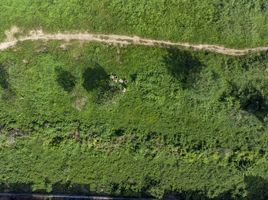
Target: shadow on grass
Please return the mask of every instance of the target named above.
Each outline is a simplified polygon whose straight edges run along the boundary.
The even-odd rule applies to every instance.
[[[3,65],[0,64],[0,86],[4,89],[9,89],[10,87],[8,80],[8,74],[6,70]]]
[[[8,80],[9,78],[8,72],[7,72],[5,68],[1,63],[0,65],[0,86],[4,91],[1,97],[3,100],[8,101],[13,99],[13,98],[16,94],[14,90],[12,90],[11,86]]]
[[[237,195],[232,195],[233,191],[228,191],[219,195],[218,196],[213,198],[209,198],[205,195],[203,191],[184,191],[176,193],[177,192],[169,192],[165,195],[164,199],[173,200],[267,200],[268,198],[268,181],[265,179],[261,177],[257,176],[247,176],[244,178],[245,188],[245,194],[246,196],[241,195],[243,194]]]
[[[232,195],[234,190],[228,191],[213,198],[208,198],[204,191],[192,191],[192,190],[176,192],[172,191],[167,191],[163,198],[169,200],[264,200],[268,199],[268,181],[262,177],[256,176],[248,176],[244,178],[245,186],[245,191],[242,191],[242,194],[236,195]],[[120,192],[115,193],[114,194],[112,190],[110,194],[104,193],[95,193],[94,191],[90,191],[90,185],[84,184],[72,184],[71,182],[63,183],[60,182],[53,184],[51,194],[81,195],[105,195],[125,197],[129,197],[133,199],[133,197],[142,198],[148,198],[147,194],[149,194],[145,187],[143,191],[146,193],[141,194],[137,194],[137,192],[129,191],[124,189]],[[41,193],[45,194],[45,190],[32,191],[32,184],[19,183],[15,184],[8,184],[2,183],[0,186],[0,192],[13,193],[27,194],[30,198],[32,194]],[[111,188],[118,191],[118,184],[113,184]],[[12,198],[7,199],[21,199],[21,197],[17,198],[15,196]],[[145,185],[151,184],[151,180]],[[153,185],[155,186],[155,182],[153,181]],[[245,197],[242,197],[244,193]],[[28,198],[26,199],[32,199]]]
[[[220,101],[228,101],[230,98],[234,100],[239,102],[240,106],[241,109],[257,117],[260,121],[264,121],[264,120],[268,115],[268,101],[264,95],[257,89],[253,86],[254,85],[249,84],[243,87],[240,87],[233,83],[229,83],[227,90],[224,92],[220,98]]]
[[[90,67],[86,68],[83,73],[83,87],[89,92],[99,88],[103,88],[104,89],[108,87],[108,83],[109,79],[108,75],[104,69],[99,64],[95,63],[94,62],[92,67]]]
[[[70,92],[74,89],[76,82],[76,78],[69,72],[60,67],[58,68],[56,68],[57,82],[65,91]]]
[[[184,89],[191,88],[195,83],[202,68],[201,62],[196,58],[188,51],[183,50],[175,48],[171,48],[167,50],[167,54],[164,58],[163,60],[170,74],[181,82],[182,86]]]
[[[92,93],[94,97],[94,102],[100,104],[107,102],[109,102],[120,90],[120,88],[115,84],[111,82],[109,76],[103,67],[102,67],[97,63],[92,62],[90,67],[88,67],[84,70],[83,75],[83,86],[86,90],[88,92],[92,92]]]

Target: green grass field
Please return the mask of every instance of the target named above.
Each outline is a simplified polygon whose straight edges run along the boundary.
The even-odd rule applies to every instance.
[[[179,41],[184,41],[194,43],[202,43],[221,44],[233,47],[250,47],[268,44],[268,27],[267,23],[268,11],[268,4],[265,0],[246,1],[224,0],[205,0],[201,1],[197,0],[140,0],[139,3],[131,0],[44,0],[0,0],[0,39],[4,37],[4,31],[10,28],[11,25],[16,25],[26,30],[43,27],[41,28],[51,32],[71,30],[85,30],[93,32],[135,35],[160,39]]]

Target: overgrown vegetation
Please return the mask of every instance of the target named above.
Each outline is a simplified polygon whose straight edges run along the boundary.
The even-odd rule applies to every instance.
[[[44,0],[40,1],[24,0],[0,0],[0,28],[1,38],[4,39],[4,31],[10,28],[11,25],[16,25],[22,27],[26,30],[41,27],[48,31],[85,30],[93,32],[120,34],[136,35],[161,39],[199,43],[223,44],[228,46],[239,47],[245,47],[267,45],[268,41],[268,26],[266,22],[268,15],[268,3],[264,0],[245,1],[229,0],[156,0],[140,0],[138,4],[134,1],[128,0],[59,0]]]
[[[205,52],[194,52],[177,49],[152,48],[131,46],[126,47],[92,44],[81,46],[75,43],[70,44],[65,52],[61,50],[59,42],[38,43],[26,42],[16,47],[16,55],[12,49],[0,53],[1,72],[0,103],[0,188],[18,191],[49,192],[63,192],[101,194],[128,196],[152,196],[160,198],[166,195],[173,195],[188,199],[239,199],[266,198],[268,194],[264,192],[267,188],[267,176],[268,98],[267,80],[268,76],[268,53],[250,55],[243,57],[228,57]],[[112,74],[128,81],[122,86],[108,78]],[[8,88],[13,91],[11,97],[5,97]],[[123,87],[128,88],[123,93]]]

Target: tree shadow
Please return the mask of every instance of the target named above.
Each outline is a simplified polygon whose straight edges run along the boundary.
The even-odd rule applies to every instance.
[[[265,98],[264,97],[258,90],[255,90],[251,92],[253,93],[249,93],[247,97],[248,98],[242,99],[241,104],[242,109],[256,116],[260,121],[264,121],[265,117],[268,115],[268,105]]]
[[[220,100],[221,101],[228,101],[229,98],[233,99],[233,101],[238,101],[240,105],[240,108],[248,113],[252,114],[258,118],[262,123],[268,114],[268,101],[262,93],[256,88],[253,85],[249,84],[243,87],[240,87],[233,83],[229,83],[227,90],[221,95]]]
[[[251,68],[257,69],[261,69],[263,70],[267,69],[267,66],[268,56],[267,52],[260,52],[258,53],[250,54],[245,57],[243,56],[244,57],[232,58],[228,58],[231,59],[231,64],[234,65],[238,64],[239,63],[242,67],[243,69],[248,70]],[[236,61],[238,62],[235,62]]]
[[[265,179],[261,177],[257,176],[246,176],[244,179],[246,196],[243,196],[243,194],[233,195],[234,191],[235,190],[231,190],[221,194],[216,197],[212,198],[207,197],[207,195],[203,193],[205,192],[203,191],[196,191],[188,190],[190,191],[171,192],[167,192],[163,199],[168,200],[267,200],[268,198],[268,181]]]
[[[128,197],[131,199],[139,199],[137,198],[149,199],[151,198],[146,188],[143,190],[142,194],[138,194],[133,191],[129,191],[125,188],[119,190],[122,192],[110,193],[96,193],[90,190],[90,185],[86,184],[77,184],[69,182],[63,183],[59,182],[52,185],[52,191],[49,193],[47,193],[43,190],[33,191],[32,183],[16,183],[12,184],[0,183],[0,193],[2,192],[7,193],[7,195],[1,194],[0,199],[4,197],[7,199],[36,199],[33,194],[53,194],[76,195],[80,195],[111,196],[117,199],[120,197]],[[191,190],[177,191],[166,191],[164,197],[161,199],[168,200],[264,200],[268,199],[268,181],[260,176],[246,176],[244,179],[245,186],[245,190],[241,191],[241,194],[236,194],[235,189],[230,190],[223,193],[213,198],[209,198],[206,193],[206,191],[197,191]],[[146,186],[150,189],[152,185],[156,187],[158,183],[149,178]],[[113,191],[118,191],[119,186],[116,184],[112,184]],[[17,196],[13,194],[18,194]]]
[[[57,77],[56,81],[58,82],[58,83],[65,91],[70,92],[73,90],[76,84],[76,78],[69,72],[60,67],[59,67],[55,69]]]
[[[198,191],[188,190],[189,191],[172,192],[167,192],[163,199],[166,200],[213,200],[215,199],[208,198],[202,191]],[[217,200],[219,200],[218,198]]]
[[[4,90],[5,88],[5,90],[10,88],[10,86],[8,80],[8,74],[4,66],[0,64],[0,85]]]
[[[102,67],[97,63],[91,63],[92,66],[85,69],[83,73],[83,86],[87,91],[88,92],[93,92],[94,100],[95,103],[103,103],[108,101],[111,99],[119,92],[120,88],[115,84],[111,82],[109,76],[103,67]]]
[[[65,182],[67,183],[62,183],[60,182],[53,184],[52,188],[52,192],[50,193],[57,194],[63,194],[80,195],[89,195],[91,194],[90,190],[90,186],[86,184],[76,184],[72,183],[69,181]]]
[[[13,193],[31,193],[32,191],[32,187],[31,189],[32,183],[13,183],[9,184],[5,183],[0,183],[0,192]]]
[[[118,193],[119,185],[115,183],[111,183],[111,188],[112,188],[110,193],[100,192],[90,191],[90,184],[83,184],[71,183],[71,181],[64,182],[66,183],[61,182],[53,183],[51,192],[46,192],[46,189],[33,190],[33,183],[11,183],[13,184],[0,183],[0,198],[16,200],[19,199],[47,199],[44,197],[40,197],[35,196],[36,194],[41,195],[54,195],[87,196],[109,196],[116,199],[121,199],[121,197],[131,197],[135,196],[140,197],[136,192],[131,190],[129,191],[124,188],[120,188],[121,193]],[[71,198],[66,198],[56,197],[50,199],[73,199]],[[45,180],[46,184],[50,184],[48,180]],[[92,199],[90,198],[82,198],[85,199]]]
[[[163,59],[163,60],[170,74],[181,82],[183,88],[185,89],[193,87],[195,83],[202,68],[202,66],[201,62],[188,51],[183,50],[175,48],[170,48],[167,50],[167,54]]]
[[[246,188],[247,194],[247,200],[267,200],[268,198],[268,181],[265,179],[259,176],[249,176],[245,177]]]
[[[83,75],[83,87],[89,92],[99,88],[107,88],[108,86],[109,77],[105,70],[97,63],[94,63],[92,67],[89,67],[84,70]]]
[[[14,90],[12,89],[10,84],[8,80],[9,79],[9,75],[5,68],[1,63],[0,66],[0,86],[3,90],[3,93],[1,97],[3,100],[8,101],[12,99],[13,99],[13,98],[16,94]]]

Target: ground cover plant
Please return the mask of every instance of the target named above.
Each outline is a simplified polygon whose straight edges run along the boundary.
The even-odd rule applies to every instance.
[[[268,120],[267,53],[253,54],[241,57],[233,57],[204,52],[189,51],[178,49],[155,48],[132,46],[116,46],[97,44],[82,44],[78,42],[70,42],[63,50],[61,42],[25,42],[12,49],[0,52],[0,126],[0,189],[4,191],[57,193],[102,194],[126,196],[151,196],[159,198],[172,195],[185,199],[267,199],[267,153]],[[117,76],[116,81],[110,76]]]
[[[131,0],[61,0],[39,0],[35,1],[29,0],[0,0],[0,38],[4,40],[4,31],[10,28],[11,25],[16,25],[25,30],[42,28],[51,32],[71,30],[86,30],[92,32],[132,35],[184,42],[220,44],[235,47],[250,47],[264,45],[268,43],[267,39],[268,29],[267,21],[268,13],[268,3],[264,0],[245,1],[227,0],[154,0],[140,0],[139,3]]]

